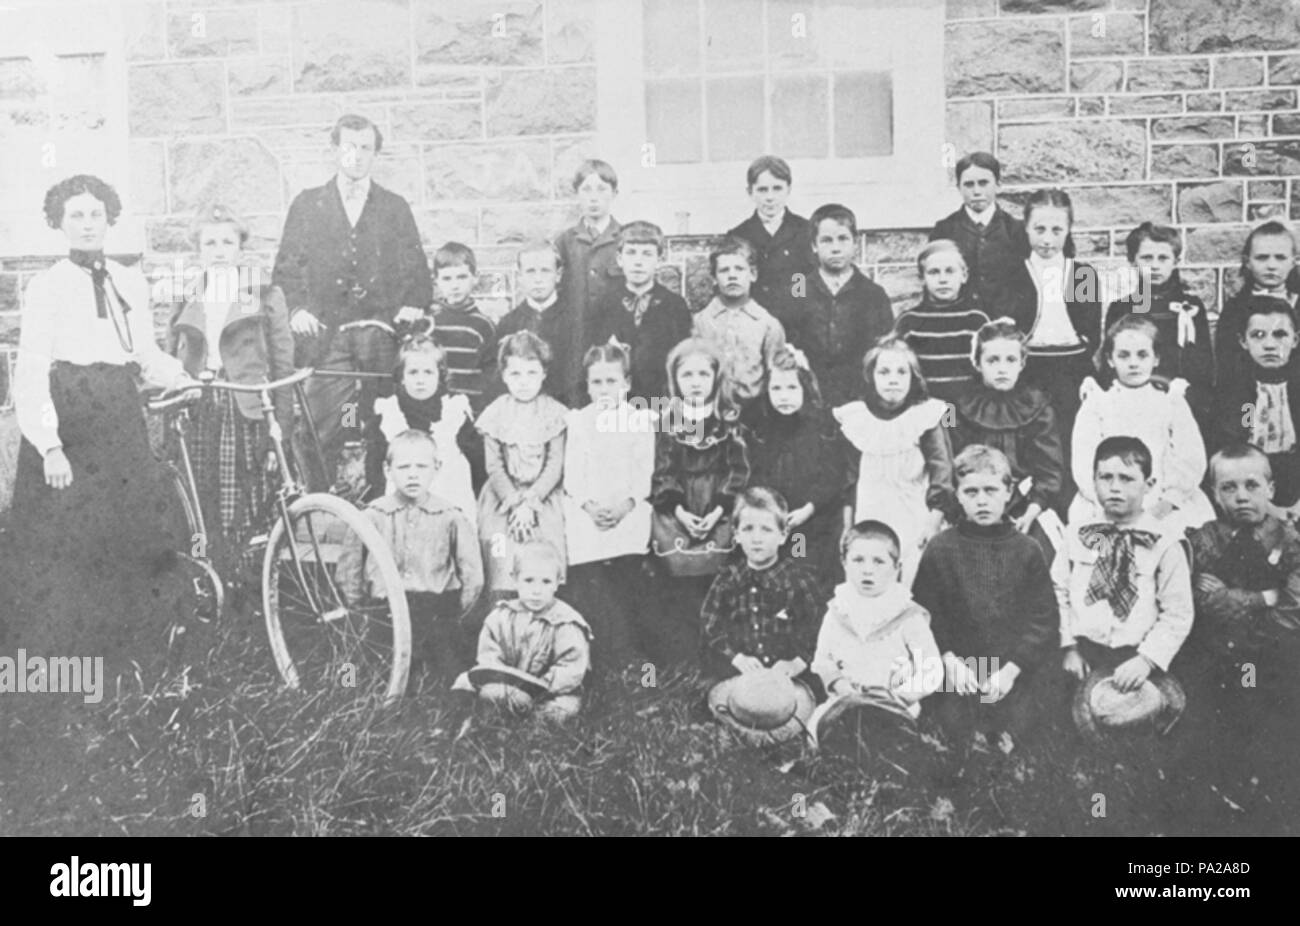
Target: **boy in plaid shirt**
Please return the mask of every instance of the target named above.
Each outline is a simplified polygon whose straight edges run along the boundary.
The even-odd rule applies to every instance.
[[[1161,534],[1155,520],[1143,511],[1146,494],[1154,486],[1151,452],[1139,438],[1114,435],[1100,442],[1094,456],[1094,485],[1105,520],[1070,525],[1051,570],[1059,606],[1064,670],[1082,683],[1091,670],[1111,673],[1115,686],[1122,691],[1137,690],[1153,673],[1166,672],[1192,628],[1193,608],[1190,569],[1179,537]]]
[[[820,697],[821,685],[810,669],[818,631],[818,617],[825,603],[811,571],[805,564],[779,554],[788,534],[789,508],[780,494],[767,488],[747,488],[736,501],[736,539],[745,556],[745,562],[729,564],[713,581],[702,608],[705,645],[704,668],[707,675],[719,680],[733,675],[770,668],[779,669]]]

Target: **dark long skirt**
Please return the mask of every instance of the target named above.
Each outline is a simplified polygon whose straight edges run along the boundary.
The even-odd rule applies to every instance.
[[[105,652],[122,643],[133,647],[137,629],[150,624],[149,636],[159,636],[180,603],[161,579],[173,561],[171,552],[188,545],[185,522],[173,490],[150,447],[133,368],[103,363],[84,366],[59,362],[51,366],[50,393],[59,422],[59,436],[72,469],[73,484],[59,491],[46,486],[43,460],[37,449],[24,439],[20,449],[12,510],[6,541],[15,610],[9,625],[24,645],[64,649],[76,646]]]

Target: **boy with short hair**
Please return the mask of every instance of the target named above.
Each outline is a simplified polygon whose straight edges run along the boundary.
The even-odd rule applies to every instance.
[[[1139,438],[1114,435],[1101,441],[1094,455],[1094,485],[1105,520],[1070,525],[1051,569],[1059,606],[1065,671],[1083,683],[1090,670],[1111,674],[1114,687],[1123,692],[1135,691],[1154,674],[1166,672],[1187,637],[1193,620],[1193,603],[1189,565],[1179,537],[1161,533],[1157,522],[1143,511],[1147,493],[1154,487],[1151,452]]]
[[[605,161],[589,158],[579,166],[573,178],[574,191],[579,201],[581,217],[578,223],[560,234],[555,242],[564,271],[560,282],[559,299],[572,313],[573,323],[570,327],[570,353],[579,363],[591,340],[589,332],[597,312],[610,294],[620,289],[616,242],[621,225],[611,214],[612,203],[618,192],[618,177],[613,167]]]
[[[762,392],[772,359],[785,342],[785,329],[769,312],[752,299],[751,290],[757,278],[756,254],[752,246],[742,238],[728,237],[710,253],[710,269],[715,281],[718,294],[694,316],[692,335],[711,342],[722,356],[724,373],[733,390],[733,397],[743,406]]]
[[[963,200],[963,206],[935,224],[929,239],[951,239],[958,244],[968,267],[977,307],[994,318],[1005,314],[1003,296],[1014,271],[1018,270],[1029,253],[1028,239],[1022,222],[1001,208],[997,201],[1001,171],[1001,164],[991,153],[979,151],[966,155],[957,162],[955,172],[957,185]]]
[[[774,668],[808,687],[816,697],[820,692],[820,682],[811,672],[820,609],[825,603],[810,568],[780,552],[789,532],[789,510],[780,494],[768,488],[750,487],[738,497],[735,507],[735,538],[744,554],[744,561],[730,564],[715,577],[702,607],[705,653],[703,662],[706,673],[716,679]]]
[[[787,324],[797,307],[794,290],[797,279],[812,271],[811,226],[808,219],[794,213],[787,206],[792,184],[792,172],[787,160],[771,155],[761,155],[750,164],[746,173],[746,189],[756,207],[753,215],[726,233],[746,240],[754,247],[758,257],[758,277],[754,290],[754,299],[787,327],[787,338],[791,333]]]
[[[472,294],[477,281],[477,264],[473,250],[458,242],[448,242],[436,251],[434,257],[434,274],[437,293],[433,307],[434,325],[431,337],[446,354],[448,377],[447,389],[452,393],[466,395],[476,417],[486,405],[489,387],[494,381],[496,346],[495,325],[477,307]]]
[[[429,491],[440,464],[435,440],[426,431],[410,430],[398,434],[389,442],[384,471],[392,491],[370,503],[363,512],[390,547],[403,578],[410,615],[413,656],[431,661],[441,676],[449,678],[462,668],[465,647],[459,622],[477,600],[482,589],[484,575],[476,532],[460,509]],[[341,592],[348,601],[359,601],[372,591],[377,578],[377,566],[372,562],[362,563],[359,536],[349,531],[336,571]]]
[[[649,399],[669,396],[666,368],[667,356],[671,349],[691,334],[691,316],[683,298],[656,281],[656,273],[666,252],[666,242],[660,227],[649,222],[633,221],[618,231],[616,260],[623,274],[624,285],[621,290],[611,293],[597,310],[588,346],[604,344],[612,337],[631,348],[631,361],[629,398]]]
[[[841,552],[846,580],[836,588],[819,632],[813,665],[830,698],[877,690],[913,719],[920,715],[920,700],[938,688],[942,681],[941,657],[930,628],[930,613],[912,599],[910,591],[900,583],[900,545],[897,533],[883,522],[868,520],[857,523],[843,534]]]
[[[965,448],[954,460],[956,492],[963,516],[954,527],[940,533],[925,548],[913,586],[914,598],[931,614],[931,627],[943,659],[946,688],[932,699],[940,722],[949,728],[970,727],[980,716],[997,732],[1008,734],[1012,742],[1029,728],[1044,698],[1038,680],[1046,678],[1059,640],[1059,611],[1049,571],[1038,544],[1005,517],[1015,483],[1007,457],[998,450],[976,443]]]
[[[581,689],[590,666],[591,627],[573,607],[556,598],[564,559],[553,545],[542,540],[520,544],[513,555],[512,573],[518,596],[497,603],[485,620],[479,637],[476,667],[503,667],[525,673],[544,687],[544,691],[515,685],[504,679],[482,684],[477,690],[481,700],[516,713],[535,712],[539,718],[561,722],[575,717],[582,707]],[[472,686],[463,674],[454,687],[461,691]]]
[[[856,218],[851,210],[837,203],[820,206],[810,218],[813,271],[808,274],[805,283],[789,301],[791,316],[783,320],[791,343],[806,354],[828,407],[836,407],[860,397],[862,358],[880,337],[892,331],[895,317],[889,297],[881,287],[867,278],[854,264],[858,244]]]
[[[1248,442],[1264,451],[1270,461],[1274,483],[1273,514],[1293,519],[1300,510],[1300,391],[1297,387],[1294,354],[1297,342],[1296,316],[1286,300],[1271,296],[1257,295],[1246,298],[1244,308],[1246,319],[1236,347],[1243,355],[1247,375],[1231,382],[1217,384],[1215,405],[1211,420],[1213,436],[1209,443],[1216,448],[1239,442]]]
[[[1210,460],[1211,484],[1220,517],[1188,533],[1193,553],[1195,622],[1186,654],[1208,704],[1206,714],[1220,714],[1216,739],[1229,736],[1243,749],[1251,748],[1260,724],[1281,721],[1284,726],[1293,723],[1300,652],[1300,536],[1293,525],[1269,512],[1274,488],[1269,458],[1258,448],[1240,442],[1221,449]],[[1246,664],[1254,668],[1254,685],[1243,685]]]
[[[524,243],[517,256],[517,284],[523,298],[512,310],[502,317],[496,327],[497,343],[518,332],[528,330],[543,339],[551,349],[552,358],[543,387],[547,394],[569,405],[577,403],[582,356],[574,354],[570,341],[574,322],[572,307],[561,300],[557,288],[564,275],[559,251],[547,240]],[[505,391],[503,386],[494,384],[493,395],[500,395]]]

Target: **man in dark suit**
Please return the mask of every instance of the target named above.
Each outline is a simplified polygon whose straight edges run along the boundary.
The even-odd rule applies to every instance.
[[[322,186],[303,190],[289,208],[272,279],[284,291],[300,362],[324,370],[391,372],[396,360],[396,343],[387,333],[371,328],[338,333],[340,325],[363,319],[376,319],[390,324],[423,318],[432,301],[432,282],[426,257],[410,207],[402,197],[375,184],[369,175],[383,142],[379,128],[363,116],[345,115],[338,120],[330,136],[339,167],[337,175]],[[364,388],[358,402],[355,380],[337,377],[313,377],[306,383],[307,401],[321,444],[324,472],[315,475],[324,488],[332,484],[340,449],[350,434],[358,439],[366,407],[374,400],[374,385]]]
[[[948,239],[956,242],[967,264],[971,290],[975,297],[975,306],[993,318],[1007,314],[1003,301],[1010,281],[1029,254],[1027,235],[1022,222],[1002,209],[997,203],[1001,166],[994,156],[986,152],[975,152],[960,159],[956,166],[956,182],[963,198],[963,207],[936,223],[929,240]]]

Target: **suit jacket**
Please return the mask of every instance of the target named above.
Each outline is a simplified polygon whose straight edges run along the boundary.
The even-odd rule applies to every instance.
[[[513,334],[526,330],[535,334],[547,343],[553,353],[547,373],[544,388],[548,395],[572,406],[576,400],[581,372],[582,356],[574,354],[571,341],[574,322],[572,308],[558,298],[554,304],[540,313],[530,305],[526,299],[520,302],[496,324],[496,345]],[[505,393],[505,386],[497,376],[489,388],[489,393],[494,397]]]
[[[792,344],[804,351],[815,374],[828,407],[835,407],[859,397],[863,389],[862,362],[865,355],[880,337],[891,332],[895,322],[891,301],[883,289],[853,266],[850,277],[836,294],[832,294],[818,271],[809,272],[805,297],[792,299],[799,313],[786,327]]]
[[[290,314],[305,308],[331,329],[316,347],[322,357],[333,329],[349,321],[372,318],[390,322],[397,309],[407,305],[427,310],[432,301],[432,278],[411,209],[403,198],[371,181],[368,196],[355,228],[350,225],[335,177],[324,185],[302,191],[290,206],[274,267],[273,283],[282,289]]]
[[[1066,263],[1065,276],[1062,281],[1068,317],[1076,333],[1085,344],[1084,352],[1089,359],[1100,344],[1102,315],[1100,278],[1091,265],[1070,258]],[[985,310],[989,317],[1010,316],[1024,333],[1032,335],[1039,321],[1041,300],[1038,287],[1026,259],[1020,261],[1007,282],[1007,288],[996,311]]]
[[[646,399],[668,395],[666,363],[668,352],[681,341],[690,336],[692,323],[691,315],[682,298],[657,282],[650,292],[650,300],[639,327],[623,303],[626,288],[609,293],[599,309],[590,333],[588,346],[605,343],[612,336],[631,347],[631,387],[628,396]]]
[[[293,338],[288,323],[288,314],[282,292],[276,286],[262,286],[257,294],[249,293],[250,301],[231,303],[217,344],[226,380],[242,384],[254,384],[282,378],[293,372]],[[188,297],[173,318],[170,329],[172,353],[180,359],[187,373],[194,377],[207,368],[208,353],[213,347],[207,343],[204,304],[199,297]],[[285,388],[273,392],[276,418],[286,435],[290,434],[293,420],[293,394]],[[237,406],[245,418],[259,421],[264,418],[258,394],[238,392],[235,396]]]
[[[997,205],[987,226],[981,228],[969,217],[964,206],[937,222],[930,235],[930,240],[945,238],[956,242],[967,263],[971,289],[980,308],[993,319],[1005,313],[999,302],[1010,277],[1029,254],[1029,246],[1022,222]]]
[[[787,337],[794,338],[792,323],[799,312],[799,307],[794,300],[794,273],[810,274],[815,268],[811,247],[813,232],[808,220],[787,210],[784,218],[775,235],[770,235],[756,212],[743,222],[730,230],[727,234],[747,240],[758,251],[758,280],[751,296],[778,319],[786,329]]]

